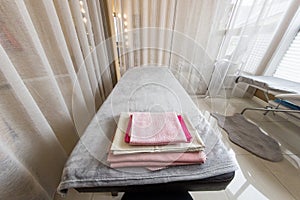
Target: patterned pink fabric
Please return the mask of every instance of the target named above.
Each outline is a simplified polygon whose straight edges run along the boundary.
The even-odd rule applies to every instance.
[[[177,116],[175,112],[159,113],[139,112],[135,112],[131,117],[128,124],[127,131],[125,137],[125,142],[129,142],[132,145],[161,145],[191,142],[191,134],[185,132],[180,121]],[[129,131],[131,123],[131,131]]]
[[[182,116],[180,115],[177,116],[177,117],[182,128],[186,137],[187,141],[187,142],[191,142],[192,137],[186,125]],[[130,115],[130,119],[129,120],[127,130],[126,128],[125,141],[126,143],[130,143],[130,134],[132,123],[132,115]]]

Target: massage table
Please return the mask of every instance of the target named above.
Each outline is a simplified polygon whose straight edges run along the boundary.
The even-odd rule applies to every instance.
[[[75,189],[80,192],[124,192],[169,191],[212,191],[225,189],[233,178],[237,165],[235,159],[234,154],[225,147],[220,138],[220,134],[217,130],[213,129],[181,85],[180,84],[170,70],[166,67],[149,66],[149,67],[132,68],[125,73],[101,107],[97,112],[80,139],[66,162],[58,189],[59,193],[64,194],[71,188]],[[135,112],[133,111],[162,112],[173,111],[186,114],[189,118],[192,124],[197,130],[206,145],[205,152],[207,156],[207,161],[203,164],[176,166],[169,167],[158,171],[150,171],[147,169],[139,167],[114,169],[109,167],[106,158],[115,132],[119,117],[121,112]]]
[[[259,76],[243,74],[236,78],[236,83],[245,83],[264,92],[264,95],[267,100],[269,105],[264,108],[245,108],[241,113],[242,115],[245,111],[250,110],[265,111],[265,115],[270,111],[275,112],[298,113],[300,113],[300,83],[295,82],[276,77],[268,76]],[[275,97],[275,101],[279,104],[275,107],[270,104],[269,93]],[[290,109],[280,109],[279,106],[282,105]]]

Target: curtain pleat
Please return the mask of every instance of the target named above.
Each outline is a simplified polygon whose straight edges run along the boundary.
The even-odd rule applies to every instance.
[[[142,43],[141,41],[142,49],[141,47],[142,57],[143,59],[142,66],[145,65],[147,65],[149,61],[148,40],[149,39],[148,36],[149,32],[148,32],[147,28],[150,27],[149,22],[150,19],[149,14],[149,8],[150,6],[148,5],[149,1],[142,1],[142,10],[141,12],[142,14],[139,13],[142,19],[141,27],[142,35]],[[130,15],[130,13],[127,14]]]
[[[9,152],[9,147],[4,144],[1,139],[0,144],[0,151],[1,163],[0,168],[1,172],[7,175],[1,177],[1,181],[5,183],[7,186],[6,188],[1,190],[1,197],[4,197],[5,199],[9,199],[9,197],[13,197],[10,199],[19,200],[28,199],[32,199],[47,200],[52,199],[47,192],[39,182],[26,167],[20,162],[19,158],[14,155],[10,150]],[[30,193],[26,193],[23,191],[30,191]],[[2,128],[5,125],[0,124]],[[17,190],[13,187],[18,187],[18,190]],[[19,177],[17,178],[12,178],[13,177]]]
[[[83,0],[79,2],[79,4],[81,7],[80,12],[81,10],[81,14],[83,17],[83,21],[82,18],[79,20],[80,24],[79,29],[82,31],[84,31],[87,37],[88,45],[85,41],[87,40],[84,40],[84,44],[83,45],[89,49],[87,52],[92,55],[91,56],[92,62],[94,66],[93,67],[92,73],[95,74],[96,79],[96,83],[99,84],[100,82],[100,94],[102,101],[105,99],[104,92],[103,84],[102,83],[102,79],[100,73],[99,64],[96,52],[96,47],[94,37],[95,36],[92,29],[90,14],[89,9],[87,5],[86,0]],[[83,24],[85,25],[85,29],[82,29],[84,28],[80,26]],[[82,4],[80,3],[83,2]]]
[[[159,32],[159,36],[157,41],[159,46],[157,53],[157,63],[161,65],[166,65],[166,62],[162,59],[164,59],[165,47],[164,49],[165,40],[168,38],[164,37],[167,35],[163,33],[165,32],[161,30],[161,27],[166,27],[167,29],[167,22],[168,16],[166,16],[166,19],[164,19],[161,17],[165,14],[163,13],[167,13],[167,11],[168,1],[159,1],[160,4],[158,14],[159,14],[158,21],[158,27],[160,28]]]
[[[150,62],[148,63],[152,64],[156,64],[157,63],[156,60],[157,58],[156,54],[157,48],[157,39],[159,28],[157,25],[157,21],[159,16],[158,15],[157,10],[159,10],[157,6],[158,4],[157,0],[151,0],[150,2],[150,6],[152,7],[149,7],[151,14],[157,17],[149,17],[150,21],[150,27],[152,27],[151,31],[150,32],[150,41],[149,45],[150,47],[149,52]]]
[[[72,106],[77,110],[73,113],[80,113],[84,116],[91,116],[89,117],[81,117],[81,119],[77,120],[77,129],[84,129],[87,123],[86,118],[90,119],[95,111],[93,107],[90,109],[90,113],[88,113],[87,107],[81,85],[78,80],[74,66],[70,55],[68,49],[67,44],[64,38],[64,34],[57,15],[53,2],[45,0],[41,1],[33,1],[31,0],[29,5],[27,6],[32,8],[29,13],[32,15],[36,15],[36,17],[32,17],[32,19],[36,20],[35,27],[39,34],[40,39],[46,52],[48,59],[56,75],[56,80],[63,94],[65,100],[67,104],[69,111],[72,112]],[[62,143],[69,143],[71,144],[68,151],[68,153],[79,138],[76,136],[70,137],[66,135],[67,140]],[[65,126],[61,127],[61,131],[77,133],[74,129],[74,124],[71,124],[72,129],[67,130]],[[46,13],[48,16],[39,16]],[[42,24],[40,18],[44,19]],[[37,6],[41,3],[41,7]],[[51,34],[43,34],[46,32]],[[41,13],[41,10],[46,11]],[[60,74],[58,70],[62,71]],[[74,141],[70,142],[73,138]],[[82,130],[78,131],[82,133]],[[42,39],[43,35],[45,37]],[[74,119],[74,116],[71,117]],[[91,99],[93,98],[91,95]]]
[[[6,87],[1,87],[1,99],[0,103],[1,107],[1,143],[6,152],[8,152],[13,159],[18,159],[18,164],[22,164],[21,168],[17,166],[6,169],[9,172],[16,170],[23,170],[24,166],[26,168],[25,172],[30,172],[30,176],[24,175],[25,176],[32,181],[37,181],[40,186],[47,192],[50,194],[57,185],[57,180],[65,161],[67,155],[65,151],[62,147],[58,136],[50,126],[49,122],[44,115],[36,101],[19,75],[13,64],[0,45],[1,61],[2,65],[1,72],[6,79],[7,83]],[[7,165],[9,161],[1,157],[0,161],[1,165]],[[10,177],[11,180],[19,179],[18,173],[17,173]],[[6,182],[1,182],[0,187],[0,191],[6,190],[4,183]],[[14,185],[14,190],[22,186]],[[15,199],[21,199],[17,195]],[[31,183],[32,185],[36,185],[38,183]]]
[[[109,95],[113,87],[111,74],[110,73],[110,65],[112,61],[112,59],[109,53],[106,49],[108,49],[108,42],[111,42],[109,41],[105,41],[105,38],[103,25],[101,20],[102,18],[101,9],[98,1],[98,4],[93,0],[89,0],[89,5],[91,20],[92,27],[96,27],[90,32],[92,33],[95,39],[94,44],[95,51],[94,52],[98,61],[99,74],[102,81],[102,83],[101,83],[104,87],[104,92],[105,98]]]
[[[103,101],[104,93],[103,95],[103,90],[102,88],[98,89],[97,75],[95,72],[95,66],[93,60],[94,59],[93,55],[89,55],[91,54],[92,47],[88,40],[88,33],[85,26],[87,26],[88,21],[87,16],[82,17],[81,8],[79,7],[83,7],[84,4],[83,1],[78,1],[74,0],[69,2],[76,30],[80,44],[81,49],[83,54],[85,65],[88,75],[92,89],[93,95],[95,97],[96,101],[95,100],[96,107]],[[79,67],[79,71],[81,70],[82,64]],[[81,4],[79,3],[82,2]]]
[[[121,62],[121,69],[126,69],[133,67],[150,65],[165,66],[170,68],[187,91],[193,94],[205,94],[214,68],[214,63],[225,32],[220,28],[225,28],[224,24],[228,22],[230,13],[234,4],[228,0],[221,1],[215,0],[187,0],[183,1],[173,0],[164,0],[166,1],[152,0],[139,1],[133,0],[115,0],[116,8],[116,16],[121,25],[117,27],[116,32],[122,35],[120,44],[118,48],[125,50],[121,53],[125,55],[125,61]]]
[[[87,126],[101,104],[109,94],[114,86],[112,74],[113,51],[108,45],[106,32],[103,22],[103,15],[100,2],[89,0],[56,0],[52,1],[46,0],[0,0],[0,102],[0,164],[1,176],[0,187],[1,199],[28,199],[37,200],[53,198],[60,179],[64,163]]]
[[[140,50],[141,45],[141,41],[140,37],[142,32],[140,29],[141,19],[139,15],[140,9],[140,1],[138,0],[134,0],[133,6],[134,20],[135,27],[137,27],[137,31],[135,31],[134,38],[135,38],[134,43],[134,60],[135,66],[140,66],[141,62],[141,48]]]
[[[79,84],[81,86],[81,90],[83,94],[86,104],[85,104],[89,114],[85,116],[90,119],[95,111],[95,104],[92,89],[84,60],[84,57],[82,53],[77,34],[76,35],[75,25],[73,21],[71,12],[70,7],[67,0],[56,0],[54,1],[57,13],[60,20],[62,30],[65,36],[65,40],[68,46],[69,53],[65,56],[71,56],[73,63],[73,67],[77,75],[77,79],[76,84]]]
[[[66,149],[69,153],[76,141],[76,134],[74,134],[75,130],[73,126],[71,115],[66,102],[62,93],[60,89],[57,81],[54,75],[53,69],[50,64],[45,51],[48,47],[44,49],[42,45],[42,41],[49,43],[49,40],[42,37],[39,37],[38,32],[42,29],[38,26],[34,26],[33,22],[31,19],[26,6],[23,1],[18,1],[16,7],[20,13],[20,16],[24,23],[23,34],[28,34],[28,41],[20,41],[20,45],[28,45],[40,60],[34,60],[35,58],[25,52],[27,56],[19,61],[22,62],[29,59],[32,64],[27,72],[29,73],[37,69],[43,69],[43,75],[30,78],[25,78],[24,83],[25,81],[26,86],[37,103],[45,116],[56,133],[61,137],[58,138],[63,138],[63,145],[66,141],[70,140],[70,146]],[[18,60],[21,58],[12,53],[8,55],[12,58]],[[41,10],[44,8],[39,8],[39,2],[36,1],[37,9]],[[59,113],[51,108],[56,107],[61,111]],[[23,65],[16,63],[12,63],[17,67],[21,67]],[[73,135],[69,135],[65,134],[66,132],[71,134],[73,131]],[[32,9],[30,13],[35,13]],[[47,99],[47,104],[43,103]],[[41,16],[36,15],[37,18]],[[18,16],[14,15],[13,18]],[[43,11],[38,13],[44,13]]]

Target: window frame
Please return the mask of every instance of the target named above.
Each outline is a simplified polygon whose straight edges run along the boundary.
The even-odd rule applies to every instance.
[[[294,39],[297,35],[300,30],[300,7],[299,7],[288,28],[281,40],[273,55],[270,60],[264,73],[264,75],[269,76],[273,76],[273,75],[277,69],[278,66],[284,55],[289,48]]]

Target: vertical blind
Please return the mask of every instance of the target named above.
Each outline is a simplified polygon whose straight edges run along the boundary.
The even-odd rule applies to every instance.
[[[295,37],[287,50],[280,61],[278,66],[273,76],[277,77],[296,82],[300,83],[300,32],[299,30],[297,34]]]

